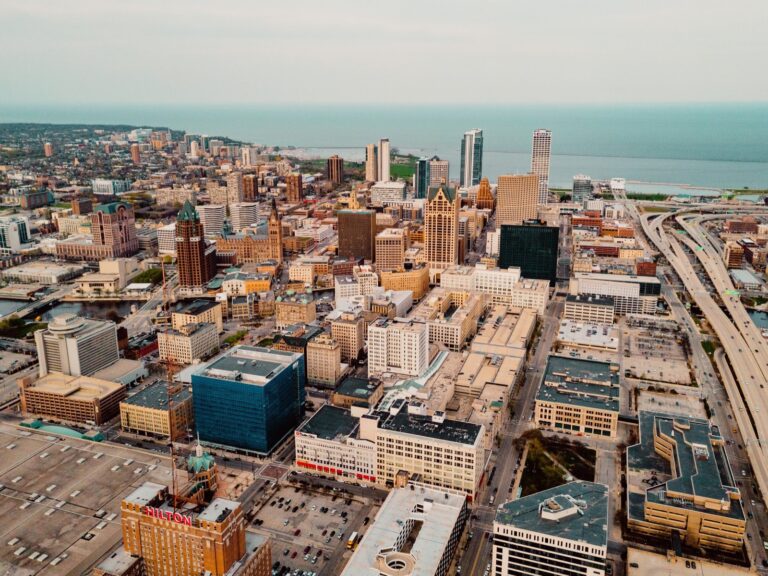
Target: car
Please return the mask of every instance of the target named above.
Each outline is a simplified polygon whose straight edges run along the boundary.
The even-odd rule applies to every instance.
[[[308,554],[311,549],[311,546],[307,545],[304,549],[304,554]]]
[[[296,529],[294,533],[294,536],[300,536],[301,533],[301,529]]]
[[[294,506],[291,511],[294,513],[296,513],[297,512],[299,508],[298,506]]]
[[[271,501],[270,502],[270,506],[274,507],[275,505],[275,501],[273,500]]]
[[[331,537],[332,537],[336,534],[335,530],[332,530],[329,535]]]
[[[291,559],[295,559],[297,555],[297,552],[295,551],[293,551],[291,555]]]
[[[287,519],[283,521],[283,525],[286,526],[289,524],[289,519],[288,521]]]
[[[287,547],[283,552],[283,556],[287,556],[289,553],[290,551]]]
[[[336,508],[335,510],[334,508],[332,511],[331,509],[331,514],[332,516],[336,514],[337,512]]]
[[[326,535],[328,531],[327,529],[324,529],[321,534],[322,536],[326,536]]]
[[[363,525],[366,526],[367,526],[370,521],[370,518],[366,516],[363,521]]]
[[[331,539],[331,537],[329,536],[327,537],[326,537],[324,541],[326,544],[330,543]]]

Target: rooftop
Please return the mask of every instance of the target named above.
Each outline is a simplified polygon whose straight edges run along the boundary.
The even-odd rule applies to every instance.
[[[585,481],[575,481],[567,484],[548,489],[501,505],[496,514],[495,523],[577,542],[581,542],[596,546],[607,547],[608,499],[608,486]]]
[[[153,409],[164,410],[168,409],[168,389],[169,383],[165,381],[158,381],[122,401],[122,403],[140,406]],[[188,388],[181,388],[172,394],[172,400],[177,403],[186,401],[191,399],[191,393]]]
[[[249,384],[264,385],[270,382],[275,376],[302,356],[302,354],[251,346],[240,345],[233,348],[219,356],[207,365],[198,375],[226,380],[241,381]]]
[[[297,430],[297,433],[312,435],[325,440],[332,440],[342,437],[348,437],[354,433],[359,425],[359,419],[351,415],[350,411],[333,405],[325,404],[318,411]]]
[[[445,419],[443,414],[437,414],[430,416],[413,413],[409,413],[409,406],[403,399],[395,401],[389,412],[380,412],[374,413],[380,417],[379,424],[380,429],[436,439],[459,444],[470,445],[476,444],[481,436],[482,426],[456,420]]]
[[[640,442],[627,448],[627,466],[632,471],[656,471],[669,474],[674,470],[677,476],[653,486],[649,485],[645,495],[647,500],[685,508],[706,509],[703,504],[694,505],[693,499],[708,501],[706,512],[741,519],[745,517],[741,506],[739,489],[735,487],[735,483],[726,454],[722,447],[723,440],[716,428],[710,425],[708,420],[650,412],[639,412]],[[673,447],[674,467],[656,451],[655,444],[658,437]]]
[[[71,400],[86,401],[103,398],[124,388],[122,384],[87,376],[73,376],[52,372],[33,383],[27,390],[66,397]]]
[[[580,294],[576,295],[568,294],[566,297],[566,303],[574,303],[589,304],[599,306],[607,306],[614,307],[614,299],[611,297],[600,296],[587,294]]]
[[[543,381],[537,393],[537,400],[595,408],[619,412],[619,380],[618,365],[606,362],[577,359],[554,355],[550,355],[548,361]]]
[[[352,377],[348,377],[339,384],[335,391],[336,394],[358,398],[362,400],[366,400],[371,397],[378,388],[381,385],[368,379]]]
[[[175,313],[191,315],[199,315],[219,305],[219,303],[213,300],[203,299],[198,299],[190,302],[183,302],[178,305],[174,311]]]
[[[451,539],[456,525],[464,514],[466,498],[464,494],[441,490],[417,484],[410,484],[406,487],[395,489],[390,492],[380,510],[344,569],[341,576],[378,576],[383,573],[377,565],[377,559],[382,556],[387,566],[400,565],[412,567],[409,576],[431,576],[439,572],[440,562]],[[396,543],[412,540],[409,550],[405,550]],[[392,574],[400,573],[393,570]]]

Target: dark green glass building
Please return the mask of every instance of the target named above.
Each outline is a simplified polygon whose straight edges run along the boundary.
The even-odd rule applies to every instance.
[[[548,280],[553,286],[557,277],[557,267],[559,236],[559,227],[548,226],[537,220],[529,220],[520,225],[502,225],[501,230],[499,250],[499,267],[503,269],[511,267],[519,267],[523,278]]]

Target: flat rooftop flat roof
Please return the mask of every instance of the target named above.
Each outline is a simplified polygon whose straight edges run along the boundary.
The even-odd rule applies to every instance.
[[[315,436],[322,439],[329,440],[333,440],[342,437],[348,437],[354,433],[358,426],[359,422],[358,418],[352,416],[349,410],[328,404],[321,407],[317,412],[298,429],[298,432]]]
[[[605,485],[582,481],[576,481],[536,493],[501,505],[496,514],[495,523],[578,542],[582,542],[595,546],[607,546],[608,502],[608,489]],[[556,518],[549,518],[544,511],[551,511]]]
[[[341,382],[336,389],[334,393],[338,394],[358,398],[362,400],[368,400],[375,392],[379,388],[380,384],[371,381],[367,379],[352,377],[348,377]]]
[[[57,395],[71,399],[86,401],[99,398],[103,398],[115,392],[123,389],[124,385],[107,380],[86,376],[74,376],[51,372],[33,383],[27,390]]]
[[[169,383],[165,381],[157,381],[139,392],[123,400],[123,403],[160,410],[168,410],[168,389]],[[191,393],[188,388],[184,387],[176,391],[172,396],[174,402],[183,402],[191,399]]]
[[[262,385],[267,383],[289,365],[302,356],[301,354],[259,347],[240,345],[227,351],[213,360],[199,373],[203,376],[231,380],[237,380],[245,383]]]
[[[756,575],[752,569],[728,564],[724,564],[701,558],[688,558],[680,556],[672,556],[629,547],[627,551],[627,576],[733,576]]]
[[[378,414],[383,417],[379,423],[379,428],[382,429],[431,438],[466,445],[474,445],[480,436],[481,426],[462,421],[446,419],[441,422],[434,421],[432,417],[408,413],[406,405],[400,411],[395,414],[379,412]]]
[[[458,521],[466,506],[466,495],[420,485],[410,484],[406,487],[394,489],[390,493],[341,574],[345,576],[379,576],[381,572],[376,565],[376,559],[380,552],[392,550],[402,538],[404,531],[414,539],[408,554],[403,554],[405,561],[413,563],[412,576],[431,576],[438,573],[441,560]],[[412,519],[418,522],[408,522]]]
[[[543,381],[537,393],[537,400],[589,407],[618,412],[619,408],[619,380],[618,365],[606,362],[578,359],[554,355],[550,355],[547,364]]]
[[[173,312],[181,314],[198,315],[214,307],[219,305],[219,303],[213,300],[202,299],[198,299],[190,302],[182,303],[176,307],[176,308]]]
[[[568,294],[566,297],[566,303],[574,303],[587,304],[599,306],[607,306],[614,307],[614,299],[611,297],[602,296],[586,294],[577,294],[579,295]]]

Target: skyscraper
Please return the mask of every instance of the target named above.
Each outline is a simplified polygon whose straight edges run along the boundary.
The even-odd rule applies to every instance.
[[[438,186],[443,183],[448,183],[449,179],[449,164],[448,160],[441,160],[438,156],[434,156],[430,159],[429,166],[430,180],[429,187]]]
[[[204,235],[204,228],[199,215],[190,202],[186,201],[177,217],[176,228],[176,238],[177,270],[179,286],[183,288],[198,287],[205,285],[216,273],[215,249],[208,249]]]
[[[491,210],[494,208],[496,201],[492,193],[491,186],[488,178],[484,178],[481,179],[477,193],[475,204],[478,209],[487,209]]]
[[[376,216],[374,210],[339,210],[338,215],[338,237],[339,241],[338,256],[345,258],[361,258],[373,262],[375,258]]]
[[[44,153],[45,157],[51,157],[53,154],[53,144],[50,142],[46,142],[44,145]]]
[[[520,224],[524,221],[536,217],[539,186],[539,178],[534,174],[520,174],[502,175],[498,177],[497,194],[497,227],[506,224]]]
[[[378,271],[395,271],[404,269],[405,252],[408,247],[408,237],[404,228],[388,228],[380,232],[376,237],[376,266]]]
[[[133,143],[130,147],[130,151],[132,162],[138,166],[141,162],[140,148],[138,143]]]
[[[591,178],[582,174],[573,176],[572,195],[572,202],[581,203],[586,199],[591,197],[593,188]]]
[[[206,237],[213,238],[220,236],[223,232],[226,213],[226,205],[220,204],[207,204],[198,206],[198,212],[200,220],[203,226],[204,234]]]
[[[425,231],[426,259],[430,272],[431,281],[436,282],[442,270],[457,263],[458,253],[458,230],[459,200],[455,189],[444,184],[430,188],[425,211]]]
[[[378,181],[388,182],[391,180],[390,173],[390,144],[389,139],[384,138],[379,140],[378,151]]]
[[[244,198],[244,190],[243,176],[242,172],[234,171],[227,175],[226,179],[227,195],[227,203],[230,204],[242,202]]]
[[[539,178],[538,195],[538,204],[548,204],[548,189],[551,151],[551,131],[546,129],[539,129],[533,132],[532,156],[531,171]]]
[[[327,177],[330,182],[335,185],[342,184],[344,179],[343,159],[337,155],[334,155],[327,159]]]
[[[135,219],[133,207],[129,204],[121,202],[98,205],[91,215],[91,226],[93,245],[105,247],[103,251],[105,257],[116,257],[129,256],[135,254],[139,248],[135,225]]]
[[[366,168],[365,177],[366,181],[373,182],[378,181],[378,150],[376,144],[368,144],[366,147],[366,151],[365,170]]]
[[[303,183],[301,173],[291,173],[286,176],[286,182],[287,186],[286,191],[286,198],[287,202],[294,204],[300,203],[303,198]]]
[[[461,187],[479,184],[482,172],[483,137],[483,133],[481,129],[473,129],[464,133],[461,146],[461,162],[460,183]]]
[[[239,203],[230,204],[230,218],[232,230],[235,232],[239,232],[248,227],[254,224],[258,221],[258,203],[252,202],[241,202]]]
[[[555,283],[557,276],[557,266],[559,239],[559,226],[547,226],[537,220],[528,220],[519,225],[501,225],[501,230],[498,268],[519,267],[524,278],[548,280],[551,285]]]
[[[415,198],[425,198],[430,184],[430,160],[426,157],[420,157],[415,166],[414,185]]]

